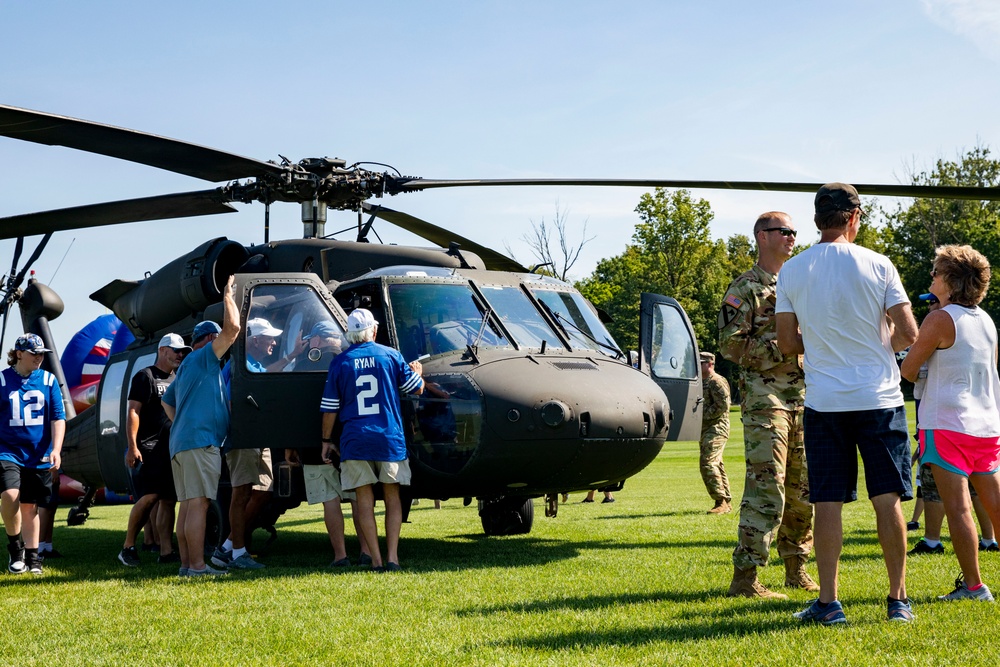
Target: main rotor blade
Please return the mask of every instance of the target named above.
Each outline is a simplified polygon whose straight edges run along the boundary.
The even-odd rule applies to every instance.
[[[153,220],[178,218],[236,212],[236,208],[231,205],[218,189],[157,196],[60,209],[0,218],[0,238],[8,238],[33,235],[64,230]]]
[[[528,269],[509,257],[448,230],[437,226],[408,214],[386,208],[382,206],[362,203],[363,210],[397,226],[447,249],[452,241],[460,244],[461,248],[475,253],[483,259],[489,269],[515,272],[528,273]]]
[[[817,183],[671,180],[651,179],[482,179],[448,180],[400,179],[393,184],[400,191],[417,191],[431,188],[505,186],[597,186],[654,188],[717,189],[761,191],[815,193],[823,184]],[[860,194],[913,198],[931,198],[1000,201],[1000,187],[898,185],[880,184],[853,184]]]
[[[214,182],[257,176],[266,173],[282,173],[282,168],[275,164],[256,160],[186,142],[129,129],[4,105],[0,105],[0,135],[41,144],[63,146],[135,162]]]

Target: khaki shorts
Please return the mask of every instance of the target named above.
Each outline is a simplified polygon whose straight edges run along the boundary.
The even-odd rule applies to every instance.
[[[229,468],[231,486],[235,487],[253,484],[254,490],[265,491],[272,491],[273,483],[270,449],[233,449],[226,453],[226,461]]]
[[[390,462],[350,460],[341,462],[341,480],[344,490],[353,490],[364,485],[372,485],[378,482],[393,484],[410,485],[411,473],[407,460]]]
[[[341,472],[332,465],[326,464],[319,465],[303,465],[304,478],[307,503],[311,505],[339,499],[350,500],[355,500],[356,496],[353,492],[344,492],[341,481]]]
[[[178,452],[171,460],[174,483],[178,501],[182,501],[198,498],[216,499],[221,472],[221,457],[219,448],[214,446]]]

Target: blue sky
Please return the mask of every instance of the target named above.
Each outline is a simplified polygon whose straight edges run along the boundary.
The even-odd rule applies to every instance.
[[[259,2],[83,3],[0,0],[0,102],[164,135],[260,159],[326,156],[390,163],[405,174],[431,178],[612,177],[795,181],[906,182],[908,173],[981,144],[1000,150],[1000,6],[992,0],[894,0],[828,3],[666,2]],[[572,273],[582,278],[601,258],[622,252],[631,235],[641,189],[512,188],[445,190],[397,196],[383,202],[501,250],[506,242],[525,264],[533,259],[521,239],[540,219],[552,220],[557,202],[574,232],[595,236]],[[76,330],[105,310],[87,296],[114,278],[138,279],[215,235],[250,243],[262,240],[263,207],[255,203],[232,215],[60,232],[34,268],[67,302],[66,314],[51,324],[60,349]],[[206,182],[108,158],[0,138],[0,216],[209,187]],[[712,204],[716,238],[746,231],[758,213],[772,208],[788,211],[811,239],[811,195],[695,191]],[[272,238],[301,236],[298,206],[277,204],[272,210]],[[410,244],[415,238],[386,225],[377,228],[383,240]],[[333,215],[327,231],[352,225],[353,213]],[[0,242],[0,267],[8,269],[14,242]]]

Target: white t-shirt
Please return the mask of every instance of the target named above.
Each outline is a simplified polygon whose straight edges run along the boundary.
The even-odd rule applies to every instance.
[[[892,408],[904,405],[899,372],[891,345],[886,313],[889,308],[908,301],[897,272],[889,259],[871,250],[849,243],[819,243],[787,261],[778,274],[776,313],[795,313],[801,330],[804,348],[805,405],[815,411],[838,412]]]

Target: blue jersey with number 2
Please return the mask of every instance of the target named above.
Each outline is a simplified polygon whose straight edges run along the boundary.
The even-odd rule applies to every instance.
[[[331,362],[321,404],[321,411],[337,413],[343,428],[339,446],[341,460],[384,461],[400,461],[407,458],[405,437],[402,427],[400,395],[417,391],[423,386],[423,379],[413,372],[397,350],[372,342],[352,345]]]
[[[50,468],[49,458],[52,449],[51,436],[51,423],[55,420],[65,420],[65,410],[60,389],[53,373],[39,369],[34,371],[26,379],[18,374],[12,366],[0,372],[0,460],[11,461],[25,468]]]

